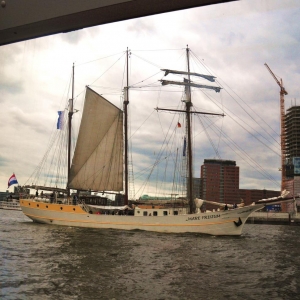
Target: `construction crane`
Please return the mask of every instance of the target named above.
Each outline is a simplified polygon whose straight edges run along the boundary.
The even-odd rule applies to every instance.
[[[286,144],[285,123],[285,110],[284,95],[287,95],[288,93],[284,88],[282,79],[279,80],[274,74],[267,64],[266,63],[264,64],[268,70],[279,86],[280,88],[280,105],[281,125],[281,175],[281,191],[285,190],[286,172],[285,166],[286,162],[285,163],[286,156]]]

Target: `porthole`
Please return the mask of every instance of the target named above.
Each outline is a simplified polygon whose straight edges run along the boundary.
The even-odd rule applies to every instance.
[[[29,207],[31,205],[29,202]]]
[[[48,205],[46,205],[46,208],[48,208]]]
[[[75,208],[73,208],[73,211],[75,211]]]
[[[63,210],[63,207],[60,207],[61,210]]]
[[[39,207],[39,204],[37,204],[37,207]]]

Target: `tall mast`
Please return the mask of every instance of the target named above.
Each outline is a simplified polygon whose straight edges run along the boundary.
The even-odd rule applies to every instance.
[[[188,79],[184,78],[183,82],[172,81],[168,80],[160,80],[163,85],[178,85],[185,86],[186,97],[185,104],[185,110],[168,109],[156,108],[156,110],[164,110],[178,112],[184,112],[186,115],[187,147],[188,147],[187,151],[188,155],[187,164],[187,198],[189,201],[190,213],[195,213],[195,204],[193,200],[194,196],[193,187],[193,164],[192,149],[192,145],[191,114],[203,114],[224,116],[224,114],[210,113],[191,111],[192,104],[191,99],[191,86],[198,88],[211,89],[218,93],[222,88],[208,85],[198,84],[192,82],[190,76],[195,76],[200,77],[212,82],[215,82],[215,77],[210,75],[205,75],[197,73],[191,73],[190,70],[189,54],[190,50],[187,45],[186,51],[187,63],[188,72],[182,71],[172,70],[166,69],[162,69],[162,71],[165,71],[165,77],[169,74],[174,74],[187,75]]]
[[[123,106],[124,110],[124,138],[125,142],[124,143],[124,167],[125,177],[124,175],[125,184],[124,205],[128,205],[128,114],[129,94],[129,85],[128,64],[129,52],[127,47],[126,54],[126,79],[127,81],[125,89]]]
[[[190,50],[187,45],[186,52],[187,61],[188,75],[188,84],[186,89],[187,93],[186,93],[187,98],[185,103],[186,105],[186,113],[187,135],[187,145],[188,149],[187,170],[188,177],[187,184],[187,194],[189,202],[190,209],[190,213],[194,213],[195,211],[195,204],[193,200],[193,167],[192,146],[191,121],[191,117],[190,110],[192,105],[191,98],[190,73],[189,54],[189,50]]]
[[[70,172],[71,166],[71,135],[72,127],[71,127],[73,112],[74,93],[74,64],[73,62],[72,71],[72,97],[73,98],[69,99],[69,104],[68,123],[68,179],[67,181],[69,185]],[[70,189],[67,185],[67,193],[69,197],[70,195]]]

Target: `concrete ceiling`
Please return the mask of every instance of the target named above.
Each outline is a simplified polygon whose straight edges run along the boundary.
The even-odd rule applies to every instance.
[[[54,0],[0,0],[0,46],[26,40],[59,33],[72,31],[98,25],[130,19],[179,10],[202,6],[229,2],[238,0]]]

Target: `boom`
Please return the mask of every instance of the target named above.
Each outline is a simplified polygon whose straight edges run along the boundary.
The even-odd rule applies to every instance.
[[[281,89],[281,93],[284,93],[282,94],[286,95],[288,94],[283,85],[282,79],[280,79],[280,82],[275,75],[266,63],[264,64],[270,73],[277,83]]]
[[[285,190],[286,173],[285,164],[286,148],[286,144],[285,123],[285,110],[284,95],[288,94],[283,85],[283,83],[282,79],[278,80],[277,78],[266,63],[264,64],[268,70],[279,86],[280,88],[280,104],[281,124],[281,176],[281,191]]]

